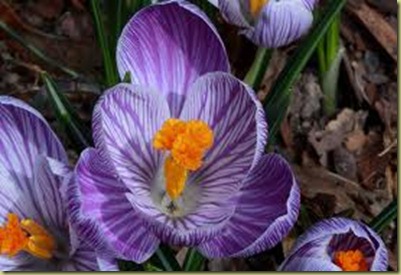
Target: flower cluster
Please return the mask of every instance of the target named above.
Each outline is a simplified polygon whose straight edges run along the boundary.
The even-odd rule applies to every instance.
[[[107,90],[95,106],[92,122],[94,146],[83,151],[75,167],[69,166],[64,148],[45,120],[38,112],[19,100],[0,96],[0,270],[117,270],[116,258],[142,263],[152,256],[160,244],[195,247],[204,257],[246,257],[273,247],[287,235],[296,222],[300,203],[300,190],[289,165],[280,155],[264,153],[268,133],[264,111],[253,90],[231,74],[226,50],[216,30],[207,17],[196,7],[184,1],[167,1],[142,9],[125,26],[117,45],[117,65],[121,80],[129,71],[132,83],[121,83]],[[375,233],[364,225],[344,219],[334,219],[317,225],[300,238],[280,270],[382,270],[386,268],[387,256],[383,243]],[[283,45],[304,33],[311,23],[311,10],[315,1],[302,0],[264,1],[231,1],[219,1],[225,16],[247,23],[247,34],[271,46]],[[263,19],[275,28],[284,22],[291,21],[281,29],[297,28],[297,34],[283,33],[265,37],[257,32],[270,33],[265,29]],[[294,5],[300,10],[297,16],[286,10]],[[280,18],[285,13],[290,19]]]

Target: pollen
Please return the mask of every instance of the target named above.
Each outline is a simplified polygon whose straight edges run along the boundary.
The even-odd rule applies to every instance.
[[[20,221],[17,215],[11,212],[8,216],[8,222],[2,227],[0,227],[0,254],[6,255],[12,257],[23,251],[27,252],[36,257],[44,259],[51,259],[55,248],[55,243],[52,237],[45,229],[35,222],[33,220],[27,219]]]
[[[176,162],[172,157],[168,157],[165,162],[165,170],[164,170],[166,181],[166,191],[169,196],[172,200],[174,200],[179,197],[182,193],[184,189],[186,180],[187,178],[188,171]]]
[[[175,141],[178,136],[185,132],[186,128],[186,123],[178,119],[168,119],[162,126],[162,127],[156,134],[153,141],[153,145],[155,149],[164,150],[171,150]]]
[[[205,153],[213,144],[213,133],[209,126],[205,122],[198,120],[192,120],[185,122],[178,119],[168,119],[162,126],[160,130],[156,133],[153,142],[154,149],[169,151],[169,155],[165,162],[164,169],[164,174],[166,181],[166,191],[170,198],[174,200],[180,196],[185,188],[185,184],[189,171],[195,171],[200,168],[203,163],[203,158]]]
[[[264,6],[268,1],[269,0],[250,0],[249,2],[249,6],[251,14],[255,17],[259,15],[260,12]]]
[[[20,226],[20,222],[18,216],[11,212],[8,216],[8,220],[4,227],[0,228],[0,253],[7,255],[10,257],[14,256],[23,249],[26,245],[28,241],[28,237],[26,233],[22,229]]]
[[[356,249],[358,250],[339,251],[335,253],[334,258],[334,263],[338,266],[344,271],[368,271],[366,259],[365,259],[363,254],[360,250]]]

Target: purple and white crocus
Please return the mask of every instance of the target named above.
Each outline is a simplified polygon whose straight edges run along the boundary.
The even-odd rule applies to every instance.
[[[275,48],[287,45],[297,40],[308,32],[313,22],[313,16],[312,11],[318,0],[217,0],[218,7],[226,20],[230,23],[237,26],[241,29],[240,32],[257,45],[269,48]]]
[[[0,96],[0,270],[5,271],[90,271],[99,270],[95,251],[80,241],[69,225],[66,212],[64,179],[71,177],[72,172],[68,169],[66,152],[57,137],[43,118],[37,111],[21,101],[10,97]],[[108,264],[112,262],[101,259],[101,263]]]
[[[106,91],[95,107],[93,117],[93,135],[95,146],[84,151],[80,157],[75,172],[76,178],[69,191],[69,207],[74,226],[99,251],[112,251],[112,256],[140,263],[149,258],[162,242],[171,245],[196,247],[205,257],[248,256],[274,246],[289,232],[297,219],[300,197],[298,187],[288,163],[276,154],[264,154],[267,135],[267,127],[262,107],[251,88],[229,74],[229,63],[224,46],[213,25],[197,7],[181,1],[169,1],[147,7],[136,14],[124,28],[117,47],[117,64],[121,79],[129,71],[132,83],[118,85]]]
[[[387,251],[385,245],[379,236],[365,224],[344,218],[332,218],[318,223],[311,228],[297,240],[286,259],[282,264],[280,268],[281,271],[386,271],[388,259]]]

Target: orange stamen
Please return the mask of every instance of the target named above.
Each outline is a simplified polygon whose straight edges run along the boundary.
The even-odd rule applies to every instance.
[[[186,169],[185,169],[181,166],[180,166],[171,156],[166,159],[165,164],[165,170],[164,170],[166,181],[166,191],[169,196],[172,200],[174,200],[179,197],[182,193],[184,189],[187,176],[188,173]]]
[[[178,119],[168,119],[162,126],[162,127],[156,134],[154,138],[153,145],[155,149],[164,150],[171,150],[175,141],[176,138],[186,130],[186,123]]]
[[[4,254],[12,257],[22,251],[25,251],[39,258],[50,259],[56,246],[54,240],[50,234],[48,234],[46,230],[38,224],[32,220],[27,219],[20,222],[18,216],[11,212],[8,216],[8,222],[2,227],[0,227],[0,254]]]
[[[269,0],[250,0],[249,3],[250,11],[252,15],[253,16],[255,17],[259,15],[260,12],[264,6],[268,1]]]
[[[13,213],[8,214],[8,219],[7,223],[0,232],[1,236],[0,235],[1,242],[0,247],[1,245],[0,253],[5,254],[11,257],[14,256],[24,248],[28,242],[28,238],[27,234],[23,231],[19,225],[19,220],[17,215]]]
[[[173,200],[179,197],[182,193],[185,187],[188,171],[194,171],[200,168],[205,151],[209,149],[213,143],[213,132],[205,122],[197,120],[193,120],[186,122],[176,119],[168,119],[156,134],[153,141],[153,146],[159,150],[168,150],[171,154],[166,160],[164,168],[164,173],[166,180],[166,192]]]
[[[334,263],[338,266],[344,271],[368,271],[367,264],[363,254],[360,250],[349,250],[347,251],[339,251],[335,253],[334,258]]]

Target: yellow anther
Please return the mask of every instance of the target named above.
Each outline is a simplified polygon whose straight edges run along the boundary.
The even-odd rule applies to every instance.
[[[179,197],[182,193],[185,187],[185,183],[187,178],[188,173],[187,170],[177,163],[172,157],[168,157],[165,162],[164,168],[164,174],[166,181],[166,191],[172,201]]]
[[[268,1],[269,0],[249,0],[249,5],[250,11],[253,17],[257,17],[262,9]]]
[[[32,220],[28,219],[23,220],[20,222],[18,217],[16,214],[10,213],[8,216],[8,222],[4,227],[0,227],[0,254],[4,254],[10,257],[14,256],[20,252],[25,251],[37,257],[45,259],[49,259],[51,258],[56,247],[55,241],[49,233],[41,226]]]
[[[164,150],[171,150],[175,141],[176,137],[185,132],[186,128],[186,123],[178,119],[168,119],[162,126],[162,127],[156,134],[153,141],[153,145],[155,149]]]
[[[50,239],[44,236],[34,236],[30,237],[28,242],[24,250],[32,255],[37,257],[39,258],[48,259],[52,258],[52,254],[54,247],[54,242]]]
[[[338,266],[344,271],[368,271],[367,264],[363,254],[360,250],[348,250],[346,251],[339,251],[335,253],[334,258],[334,263]]]
[[[4,254],[10,257],[14,256],[23,249],[26,245],[28,241],[27,234],[23,231],[19,225],[19,220],[17,215],[11,212],[8,216],[8,220],[6,224],[0,231],[0,238],[1,242],[0,245],[1,249],[0,250],[0,254]]]
[[[202,150],[206,150],[208,149],[212,146],[213,142],[213,132],[205,122],[197,120],[193,120],[188,122],[187,123],[187,129],[185,134],[187,139],[191,140],[194,144]]]
[[[156,134],[153,141],[154,149],[171,151],[165,162],[164,170],[164,174],[166,181],[166,191],[172,200],[173,200],[181,195],[185,187],[186,180],[188,175],[188,171],[194,171],[200,168],[202,164],[202,159],[206,150],[210,149],[213,143],[213,132],[205,122],[197,120],[193,120],[186,122],[176,119],[168,119]]]

